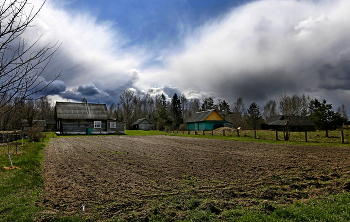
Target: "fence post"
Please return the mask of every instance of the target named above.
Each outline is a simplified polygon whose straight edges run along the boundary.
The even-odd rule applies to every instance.
[[[344,135],[342,130],[341,133],[341,142],[344,143]]]
[[[239,129],[237,129],[237,137],[241,136],[239,134]]]
[[[203,135],[205,135],[205,130],[203,130]]]
[[[256,138],[256,130],[254,130],[254,138]]]
[[[212,131],[212,135],[214,135],[213,132],[213,128]]]
[[[225,130],[223,130],[223,136],[225,136]]]
[[[305,131],[305,142],[307,142],[307,131]]]
[[[276,140],[278,140],[278,131],[276,129],[275,134],[276,136]]]
[[[188,129],[188,134],[189,136],[190,132]]]

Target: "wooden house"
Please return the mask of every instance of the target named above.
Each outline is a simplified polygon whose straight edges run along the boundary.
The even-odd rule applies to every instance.
[[[282,131],[286,129],[286,127],[289,127],[291,131],[313,131],[315,130],[315,126],[314,124],[308,117],[304,116],[293,116],[279,115],[275,115],[277,116],[272,116],[267,119],[266,122],[261,124],[261,129],[265,129],[278,130]]]
[[[147,131],[151,129],[151,123],[147,120],[145,119],[147,118],[143,118],[139,119],[132,124],[132,129],[135,130],[145,130]]]
[[[186,122],[188,130],[193,131],[212,130],[221,127],[227,126],[231,126],[231,123],[226,121],[216,110],[209,110],[205,111],[199,112],[194,113],[190,119]]]
[[[111,119],[110,119],[106,105],[107,104],[98,104],[83,102],[84,103],[61,102],[56,102],[55,112],[56,126],[57,130],[59,134],[107,134],[124,133],[124,124]]]

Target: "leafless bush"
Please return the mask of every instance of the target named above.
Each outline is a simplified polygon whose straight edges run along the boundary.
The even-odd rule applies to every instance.
[[[38,142],[46,136],[42,134],[42,132],[39,127],[35,126],[34,126],[32,127],[28,130],[27,129],[26,133],[28,136],[30,140],[31,141]]]

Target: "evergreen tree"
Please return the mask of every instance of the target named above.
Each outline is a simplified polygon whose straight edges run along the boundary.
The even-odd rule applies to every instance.
[[[167,103],[165,95],[164,96],[163,92],[160,98],[161,104],[164,108],[165,109],[167,109]]]
[[[204,99],[202,104],[201,106],[201,110],[204,111],[214,109],[217,107],[214,104],[214,100],[210,97],[208,97]]]
[[[328,137],[328,130],[336,129],[338,127],[345,123],[346,123],[346,119],[342,117],[340,113],[337,113],[331,110],[332,109],[332,105],[327,103],[325,99],[321,102],[316,99],[315,100],[311,100],[309,107],[310,113],[311,113],[309,117],[311,121],[313,121],[317,129],[326,131],[326,137]]]
[[[154,119],[157,124],[158,131],[159,130],[164,130],[165,128],[165,126],[171,126],[173,122],[173,120],[170,115],[168,111],[168,103],[164,94],[162,94],[158,99],[157,97],[158,103],[156,112],[154,116]]]
[[[175,128],[177,128],[183,123],[182,112],[180,99],[178,97],[176,93],[173,96],[171,104],[171,109],[174,122]]]
[[[219,100],[219,105],[218,103],[219,111],[220,115],[226,120],[226,119],[228,116],[229,115],[232,113],[230,107],[230,105],[224,100]]]
[[[247,119],[248,124],[255,130],[257,129],[262,119],[262,117],[260,113],[259,107],[254,101],[250,106],[248,110],[247,109],[248,114],[248,118]]]

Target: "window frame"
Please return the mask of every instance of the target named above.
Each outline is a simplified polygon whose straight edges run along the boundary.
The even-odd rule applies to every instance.
[[[112,129],[116,129],[117,127],[117,126],[116,122],[110,122],[110,128]]]
[[[94,128],[101,128],[102,126],[102,125],[101,121],[94,121]],[[99,125],[99,126],[98,127],[98,125]]]

